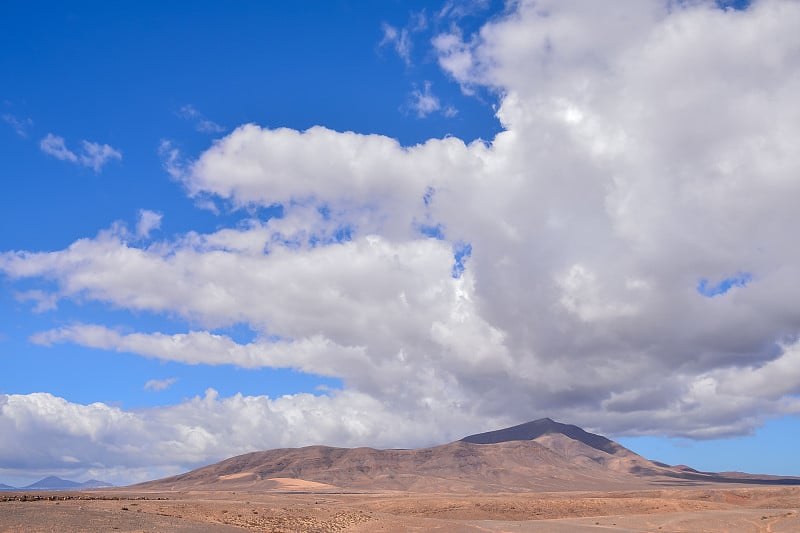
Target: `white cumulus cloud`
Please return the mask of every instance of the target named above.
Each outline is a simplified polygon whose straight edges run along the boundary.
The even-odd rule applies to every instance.
[[[345,391],[319,396],[300,394],[278,397],[236,395],[222,398],[212,388],[204,394],[167,407],[139,409],[130,412],[100,403],[86,405],[73,403],[47,393],[20,395],[0,394],[0,474],[33,476],[57,473],[78,477],[88,475],[115,483],[129,483],[151,479],[156,475],[170,475],[207,462],[262,449],[315,444],[323,441],[342,446],[378,445],[383,447],[399,441],[417,445],[456,438],[453,427],[465,432],[468,425],[459,413],[449,413],[449,429],[437,424],[446,414],[435,410],[414,418],[390,410],[368,395]],[[43,446],[42,442],[55,442],[57,446]]]
[[[59,454],[138,469],[137,457],[164,454],[164,465],[206,460],[257,447],[313,443],[411,446],[423,440],[438,441],[497,425],[550,416],[610,434],[664,434],[702,438],[747,433],[768,417],[800,412],[797,396],[800,255],[794,229],[800,225],[800,158],[794,144],[800,133],[799,3],[786,0],[760,0],[744,11],[719,9],[714,3],[627,0],[611,3],[545,0],[518,4],[471,35],[455,27],[433,41],[441,66],[466,89],[485,86],[499,96],[498,117],[505,129],[489,143],[437,138],[408,148],[385,136],[334,131],[320,126],[301,131],[244,124],[183,165],[172,145],[162,145],[165,162],[193,198],[218,200],[237,208],[283,206],[283,217],[263,221],[248,217],[239,225],[209,233],[188,232],[155,244],[131,243],[114,227],[55,251],[1,253],[0,270],[11,279],[44,279],[53,283],[55,296],[185,318],[195,329],[181,332],[126,332],[125,325],[72,324],[33,335],[42,344],[69,343],[190,364],[233,364],[245,367],[288,367],[342,378],[345,390],[326,396],[195,398],[179,405],[134,413],[102,405],[80,406],[49,396],[6,396],[0,423],[0,453],[32,454],[24,444],[49,432],[70,437]],[[747,274],[748,283],[710,298],[697,291],[699,280],[725,280],[735,273]],[[212,330],[245,323],[258,337],[245,345]],[[46,145],[55,157],[77,161],[61,139],[48,135]],[[472,253],[460,273],[454,256],[468,245]],[[247,431],[255,422],[276,431]],[[145,437],[161,444],[145,452]],[[107,443],[129,442],[127,452]],[[61,411],[78,413],[67,424]]]

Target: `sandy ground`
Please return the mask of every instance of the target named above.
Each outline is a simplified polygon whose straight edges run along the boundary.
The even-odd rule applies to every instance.
[[[413,531],[470,532],[571,532],[594,531],[639,532],[800,532],[800,487],[704,487],[608,492],[543,493],[482,495],[470,494],[456,495],[396,493],[354,493],[311,492],[312,487],[287,482],[277,484],[275,492],[191,492],[133,493],[122,490],[75,493],[0,493],[0,532],[113,531],[138,532],[166,531],[183,533],[260,531],[279,532],[326,532],[349,531],[372,532]],[[277,490],[292,487],[301,491]]]

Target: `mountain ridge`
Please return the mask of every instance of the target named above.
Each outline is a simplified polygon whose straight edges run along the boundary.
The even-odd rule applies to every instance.
[[[341,448],[321,445],[256,451],[236,456],[180,474],[125,487],[129,489],[151,491],[198,490],[203,491],[228,490],[320,493],[394,491],[425,493],[458,493],[542,492],[586,490],[621,490],[716,483],[743,484],[800,485],[800,478],[756,475],[736,472],[716,473],[699,471],[684,465],[673,466],[645,458],[604,436],[588,432],[577,426],[543,418],[514,426],[467,436],[454,442],[426,448],[410,449]],[[81,484],[51,476],[21,489],[11,487],[0,490],[78,490],[110,487],[102,482],[90,480]]]
[[[178,475],[139,484],[128,487],[143,490],[239,490],[335,492],[340,491],[480,492],[516,492],[582,490],[616,490],[710,483],[800,484],[800,478],[782,478],[744,474],[731,475],[700,472],[684,466],[674,467],[647,459],[603,436],[587,432],[579,427],[543,418],[508,428],[470,435],[460,440],[437,446],[415,449],[340,448],[320,445],[259,451],[237,456]]]
[[[94,489],[111,488],[115,485],[99,480],[93,479],[82,482],[78,482],[61,478],[56,476],[48,476],[23,487],[16,487],[0,483],[0,491],[17,491],[26,490],[49,491],[86,490]]]

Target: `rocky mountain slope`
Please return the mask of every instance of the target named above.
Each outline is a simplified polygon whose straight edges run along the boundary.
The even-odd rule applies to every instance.
[[[421,492],[495,492],[585,490],[609,490],[716,481],[737,482],[736,475],[704,473],[651,461],[602,436],[587,432],[575,426],[542,419],[508,428],[469,436],[459,441],[439,446],[414,450],[358,448],[339,448],[320,446],[262,451],[238,456],[183,474],[133,486],[143,490],[195,490],[356,491],[391,490]],[[754,478],[744,476],[739,482],[753,482]],[[768,482],[777,478],[757,477]]]

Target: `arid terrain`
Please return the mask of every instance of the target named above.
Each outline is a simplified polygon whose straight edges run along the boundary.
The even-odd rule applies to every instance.
[[[415,450],[344,449],[318,446],[257,452],[236,457],[184,474],[124,488],[74,492],[0,492],[0,532],[55,531],[149,531],[204,532],[265,531],[284,532],[387,531],[542,532],[624,531],[707,532],[717,531],[800,532],[800,479],[730,473],[709,473],[649,461],[612,441],[577,428],[544,419],[499,431],[475,435],[447,445]]]
[[[150,531],[173,531],[183,533],[259,531],[282,532],[390,531],[495,532],[653,531],[676,532],[800,532],[800,487],[704,487],[602,492],[565,492],[482,494],[434,494],[385,492],[352,494],[305,491],[295,484],[287,484],[288,491],[262,491],[254,492],[220,491],[132,492],[124,490],[82,493],[10,493],[0,496],[0,532],[113,531],[139,532]]]

